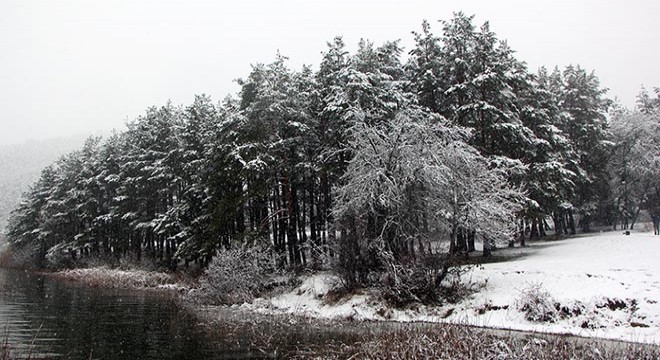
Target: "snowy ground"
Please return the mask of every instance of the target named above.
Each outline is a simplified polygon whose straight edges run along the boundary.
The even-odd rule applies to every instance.
[[[533,242],[528,248],[499,250],[497,256],[522,255],[508,261],[483,265],[466,276],[463,281],[470,280],[479,291],[458,304],[449,304],[439,307],[421,307],[405,310],[390,310],[366,293],[358,294],[335,303],[328,303],[326,295],[337,279],[329,274],[318,274],[308,278],[294,291],[269,299],[261,299],[241,307],[263,312],[286,313],[325,318],[352,318],[358,320],[382,320],[448,322],[498,328],[568,334],[651,343],[660,343],[660,237],[647,230],[625,235],[620,232],[609,232],[557,241]],[[564,309],[564,314],[552,309],[554,318],[552,322],[532,322],[525,319],[525,314],[518,309],[522,297],[532,286],[550,294],[545,300]]]

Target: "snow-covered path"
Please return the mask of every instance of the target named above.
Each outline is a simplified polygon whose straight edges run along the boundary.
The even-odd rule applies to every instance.
[[[293,291],[268,300],[260,300],[245,307],[261,311],[291,313],[316,317],[406,321],[448,322],[517,330],[561,333],[651,343],[660,343],[660,236],[655,236],[649,231],[639,231],[628,236],[618,232],[608,232],[556,241],[533,242],[530,247],[500,250],[496,256],[521,255],[509,261],[482,265],[462,279],[471,282],[481,290],[457,304],[449,304],[439,307],[421,307],[405,310],[390,310],[367,294],[359,294],[330,305],[323,299],[335,277],[323,273],[310,277],[299,287]],[[548,302],[568,310],[569,314],[556,314],[554,322],[529,322],[518,306],[522,295],[533,286],[549,294]]]

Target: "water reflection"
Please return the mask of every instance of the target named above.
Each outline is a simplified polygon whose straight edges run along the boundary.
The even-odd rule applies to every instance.
[[[30,356],[76,359],[204,359],[221,357],[195,324],[193,319],[175,306],[172,300],[163,294],[87,288],[82,286],[73,286],[29,273],[0,270],[0,329],[7,340],[13,356]]]

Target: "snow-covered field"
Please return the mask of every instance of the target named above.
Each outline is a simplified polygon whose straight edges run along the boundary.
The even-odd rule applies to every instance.
[[[337,280],[331,275],[322,273],[309,277],[294,291],[269,299],[261,299],[244,307],[263,312],[287,313],[326,318],[346,318],[378,320],[449,322],[488,327],[568,334],[651,343],[660,343],[660,237],[647,230],[632,233],[627,236],[618,231],[547,242],[532,242],[529,247],[499,250],[496,256],[522,255],[508,261],[483,265],[462,278],[480,290],[458,304],[448,304],[438,307],[420,307],[404,310],[391,310],[372,298],[368,293],[358,294],[335,303],[329,303],[323,298]],[[521,300],[533,287],[548,295],[541,298],[550,305],[550,322],[529,322],[520,308]]]

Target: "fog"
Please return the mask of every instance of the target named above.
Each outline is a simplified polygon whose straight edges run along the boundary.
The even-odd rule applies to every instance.
[[[290,67],[297,68],[304,64],[318,64],[326,42],[340,34],[352,50],[361,37],[378,43],[399,38],[408,50],[412,44],[411,31],[418,30],[423,19],[429,19],[436,33],[442,32],[437,20],[452,18],[452,12],[461,11],[475,15],[478,23],[488,20],[500,39],[507,39],[510,45],[530,67],[578,64],[597,73],[610,98],[618,97],[625,106],[633,106],[635,97],[643,84],[650,88],[660,85],[660,72],[655,68],[660,61],[660,24],[656,20],[660,2],[638,0],[614,1],[441,1],[236,1],[229,4],[217,1],[72,1],[5,0],[0,3],[0,144],[22,143],[27,140],[96,132],[122,127],[125,122],[142,114],[147,107],[171,101],[176,104],[191,103],[195,94],[207,93],[217,101],[237,91],[236,78],[247,76],[252,63],[272,61],[277,51],[290,58]]]

